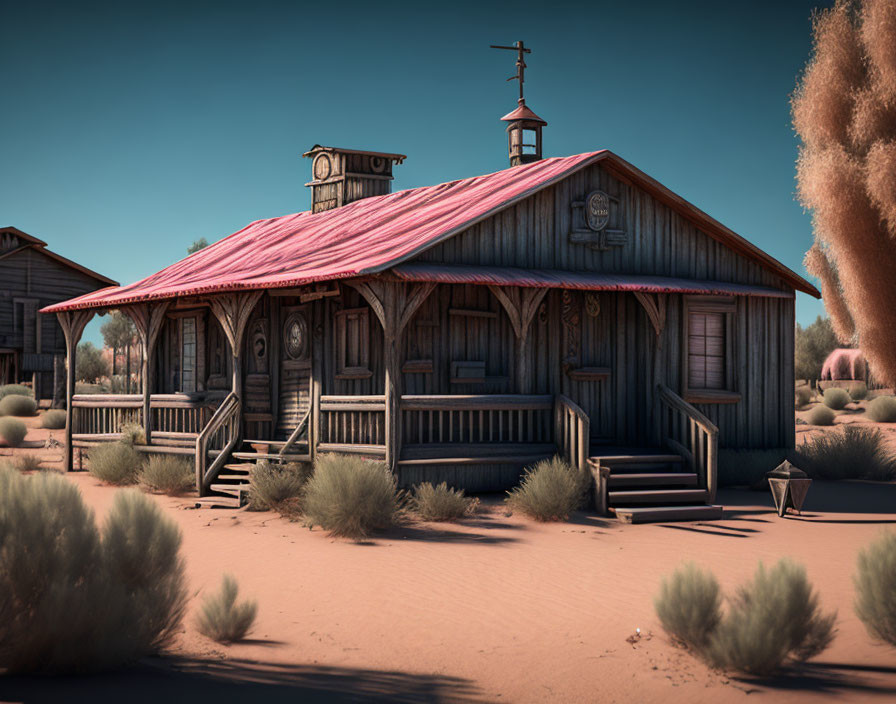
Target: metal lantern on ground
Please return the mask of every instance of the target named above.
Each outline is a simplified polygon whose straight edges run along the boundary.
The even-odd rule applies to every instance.
[[[812,481],[805,472],[793,466],[789,461],[786,460],[774,470],[768,473],[767,477],[778,515],[783,517],[787,509],[791,508],[800,513],[808,491]]]

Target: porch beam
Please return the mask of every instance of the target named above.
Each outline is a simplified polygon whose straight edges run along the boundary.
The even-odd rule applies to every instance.
[[[161,330],[167,312],[170,306],[170,301],[151,302],[153,303],[141,303],[124,306],[120,310],[132,320],[137,331],[141,346],[141,352],[143,408],[143,425],[146,444],[151,445],[152,428],[151,395],[153,384],[153,362],[158,336]]]
[[[237,397],[242,398],[242,371],[241,367],[242,345],[248,320],[262,295],[263,291],[250,291],[236,293],[224,294],[211,298],[209,302],[212,310],[223,330],[231,347],[233,365],[232,384],[232,390]]]
[[[664,294],[635,291],[634,294],[646,312],[650,321],[654,328],[658,341],[664,329],[667,315],[667,296]]]
[[[72,310],[57,313],[57,317],[64,334],[66,346],[67,365],[66,376],[66,420],[64,458],[64,471],[73,471],[73,450],[72,446],[73,424],[73,398],[75,391],[76,357],[77,346],[85,327],[95,314],[93,310]]]
[[[502,305],[512,325],[516,338],[516,369],[517,389],[518,393],[528,393],[531,382],[531,366],[528,359],[528,338],[531,322],[548,291],[548,288],[530,288],[490,285],[489,289]]]

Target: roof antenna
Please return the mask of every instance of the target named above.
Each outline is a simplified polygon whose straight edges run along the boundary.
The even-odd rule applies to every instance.
[[[524,93],[524,73],[526,66],[524,58],[524,54],[531,53],[531,49],[525,47],[523,40],[518,40],[514,46],[490,45],[490,48],[517,51],[519,56],[516,61],[517,73],[512,76],[506,81],[519,80],[519,105],[525,104]]]
[[[519,94],[518,107],[500,119],[507,124],[506,130],[508,137],[508,149],[511,166],[516,166],[540,160],[542,156],[542,129],[547,123],[537,115],[525,104],[524,91],[525,54],[531,53],[531,49],[526,47],[521,39],[511,46],[495,45],[490,45],[491,48],[516,51],[517,55],[516,65],[517,73],[506,80],[517,80],[519,84]]]

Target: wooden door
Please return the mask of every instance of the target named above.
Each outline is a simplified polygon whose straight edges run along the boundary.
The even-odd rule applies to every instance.
[[[280,366],[279,383],[279,410],[277,418],[276,439],[287,439],[310,407],[311,401],[310,387],[311,369],[311,315],[310,306],[282,307],[279,361]]]

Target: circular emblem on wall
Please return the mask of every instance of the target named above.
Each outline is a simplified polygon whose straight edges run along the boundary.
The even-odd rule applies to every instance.
[[[591,230],[596,231],[601,231],[607,226],[610,216],[609,197],[605,192],[597,190],[590,193],[586,198],[584,211],[586,223]]]
[[[284,327],[284,343],[287,356],[291,359],[299,359],[308,357],[308,325],[305,315],[301,313],[294,313],[288,317]]]
[[[386,159],[382,157],[376,156],[372,156],[370,159],[370,165],[372,173],[380,174],[385,172],[386,168]]]
[[[315,179],[320,180],[325,180],[331,175],[332,169],[332,164],[328,154],[322,153],[316,156],[313,163],[313,174]]]

